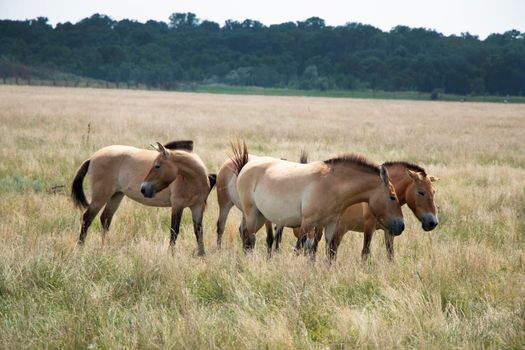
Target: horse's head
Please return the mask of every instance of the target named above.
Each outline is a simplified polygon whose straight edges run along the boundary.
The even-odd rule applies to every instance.
[[[437,212],[434,200],[434,196],[435,190],[433,189],[432,182],[439,180],[436,177],[419,172],[417,172],[407,169],[407,172],[413,183],[407,187],[405,196],[407,204],[422,224],[422,228],[426,231],[431,231],[438,225]]]
[[[403,232],[405,226],[404,223],[402,211],[396,195],[394,187],[390,181],[387,169],[385,165],[381,165],[380,173],[381,181],[380,185],[373,191],[368,204],[372,213],[382,226],[389,230],[390,233],[397,236]]]
[[[157,144],[152,146],[159,153],[153,163],[153,165],[140,187],[141,193],[146,197],[150,198],[154,197],[156,193],[161,191],[166,188],[169,184],[173,182],[178,174],[179,170],[175,162],[171,160],[172,156],[168,150],[161,144],[157,142]]]

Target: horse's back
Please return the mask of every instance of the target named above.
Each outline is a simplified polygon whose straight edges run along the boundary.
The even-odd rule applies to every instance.
[[[162,191],[153,199],[145,198],[140,192],[140,185],[146,176],[154,160],[157,156],[158,152],[122,145],[112,145],[100,149],[92,155],[90,165],[89,172],[92,189],[100,193],[105,193],[109,195],[120,192],[140,203],[153,206],[170,206],[169,197],[169,190]]]
[[[246,196],[268,220],[280,225],[293,227],[301,225],[302,209],[302,205],[304,198],[308,196],[310,191],[310,187],[315,176],[315,168],[310,164],[301,164],[270,157],[261,157],[247,163],[240,173],[237,183],[237,187],[242,201],[248,200]]]

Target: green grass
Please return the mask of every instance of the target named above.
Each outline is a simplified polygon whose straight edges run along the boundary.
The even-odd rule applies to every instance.
[[[251,95],[274,96],[296,96],[319,97],[350,98],[400,100],[430,100],[431,93],[426,93],[410,91],[392,91],[370,90],[328,90],[324,91],[318,90],[306,90],[286,88],[270,88],[222,85],[218,84],[214,85],[193,84],[191,85],[182,85],[180,91],[191,91],[209,93],[228,94]],[[488,95],[484,96],[467,96],[448,94],[439,94],[438,101],[453,101],[486,102],[492,102],[525,103],[525,97],[521,96],[513,96],[509,97]]]
[[[0,87],[0,127],[5,131],[0,143],[0,349],[449,349],[525,349],[525,187],[523,106],[497,104],[446,104],[334,99],[288,99],[115,90],[14,87]],[[389,157],[422,163],[429,173],[442,179],[435,184],[440,225],[432,232],[423,232],[419,222],[408,209],[404,211],[406,230],[395,241],[395,262],[387,260],[382,231],[377,231],[373,239],[371,257],[366,263],[361,262],[362,234],[346,233],[334,264],[325,262],[323,241],[315,264],[293,252],[294,238],[289,228],[284,231],[282,250],[268,259],[263,232],[258,233],[255,252],[243,254],[238,236],[239,210],[232,209],[226,228],[222,250],[216,247],[215,225],[218,211],[215,189],[211,194],[204,217],[205,257],[198,257],[190,212],[185,210],[175,250],[169,250],[170,208],[151,208],[125,199],[115,216],[105,245],[101,243],[101,227],[98,216],[91,227],[84,247],[76,246],[82,212],[73,207],[67,190],[80,163],[97,147],[114,143],[145,145],[161,137],[182,138],[194,134],[196,150],[214,173],[228,155],[227,141],[236,136],[245,137],[252,151],[295,159],[302,147],[308,150],[312,159],[325,159],[346,150],[364,152],[377,162]],[[84,144],[87,120],[93,123],[90,145]],[[28,104],[27,95],[35,97],[40,103]],[[52,190],[58,184],[66,187]]]

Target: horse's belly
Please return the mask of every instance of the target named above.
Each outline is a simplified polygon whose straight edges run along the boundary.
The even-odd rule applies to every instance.
[[[302,215],[301,217],[300,203],[295,204],[291,203],[286,203],[282,201],[277,203],[270,199],[261,198],[261,199],[257,201],[257,207],[260,212],[264,215],[266,219],[277,225],[289,227],[297,227],[301,225]]]

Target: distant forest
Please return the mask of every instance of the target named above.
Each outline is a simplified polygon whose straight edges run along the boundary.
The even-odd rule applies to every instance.
[[[129,20],[116,21],[107,16],[96,14],[75,24],[67,22],[52,27],[44,17],[24,21],[0,20],[0,79],[36,74],[40,71],[54,71],[117,83],[138,84],[173,90],[178,84],[188,82],[225,84],[232,85],[327,90],[331,89],[438,92],[465,95],[512,95],[521,96],[525,94],[525,34],[515,30],[489,36],[484,40],[469,34],[445,36],[433,30],[398,26],[387,32],[366,24],[352,23],[341,26],[327,26],[322,18],[314,17],[302,21],[266,26],[257,21],[248,19],[242,22],[227,20],[222,27],[217,23],[198,19],[194,13],[173,13],[168,23],[149,20],[145,23]]]

